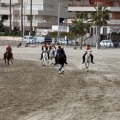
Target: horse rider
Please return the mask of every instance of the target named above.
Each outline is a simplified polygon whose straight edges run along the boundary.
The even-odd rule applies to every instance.
[[[85,49],[85,52],[83,56],[83,60],[82,65],[85,61],[85,56],[87,53],[87,51],[91,51],[92,53],[92,50],[90,46],[91,45],[87,45]],[[93,60],[93,56],[94,55],[90,54],[91,58],[91,63],[95,64],[94,63]]]
[[[64,49],[60,46],[58,46],[58,48],[56,52],[55,60],[55,64],[53,65],[56,65],[58,63],[57,58],[58,55],[61,50],[62,52],[62,53],[64,56],[65,60],[65,64],[69,64],[66,62],[66,55]]]
[[[41,59],[42,61],[43,56],[43,52],[44,46],[47,52],[48,50],[48,45],[44,42],[42,46],[42,48]],[[49,52],[48,54],[48,59],[49,57]]]
[[[6,52],[4,54],[4,58],[2,59],[5,59],[5,56],[7,52],[10,52],[12,59],[15,59],[13,58],[12,49],[10,45],[6,45]]]
[[[49,47],[52,47],[50,48],[54,50],[53,55],[54,57],[55,55],[56,48],[55,44],[53,44]]]

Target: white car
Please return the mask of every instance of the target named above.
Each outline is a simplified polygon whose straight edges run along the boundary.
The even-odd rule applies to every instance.
[[[34,37],[32,41],[32,43],[36,43],[34,44],[38,43],[36,44],[42,44],[44,41],[44,37]]]
[[[108,47],[114,47],[114,45],[112,41],[113,40],[103,40],[100,42],[100,46],[105,47],[103,46]]]
[[[58,42],[57,40],[57,44],[63,44],[67,45],[67,44],[71,45],[72,44],[71,40],[68,40],[68,41],[63,38],[60,38]]]
[[[24,36],[23,39],[25,41],[27,41],[28,45],[30,42],[31,44],[33,40],[33,36]]]

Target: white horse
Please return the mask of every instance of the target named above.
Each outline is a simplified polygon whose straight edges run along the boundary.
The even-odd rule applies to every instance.
[[[55,58],[56,50],[54,47],[51,47],[50,51],[49,49],[49,64],[53,64],[53,59]]]
[[[91,51],[89,49],[87,52],[86,50],[85,61],[85,67],[86,71],[89,71],[89,68],[91,56],[90,57]]]
[[[48,52],[44,46],[43,49],[43,61],[46,66],[50,65],[49,64],[48,53]]]

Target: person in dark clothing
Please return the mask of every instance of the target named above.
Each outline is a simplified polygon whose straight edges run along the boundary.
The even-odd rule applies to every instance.
[[[58,46],[58,48],[56,52],[55,60],[55,64],[54,65],[58,64],[57,57],[60,50],[64,56],[65,60],[65,64],[69,64],[67,62],[67,58],[65,52],[63,48],[60,47],[62,46]]]

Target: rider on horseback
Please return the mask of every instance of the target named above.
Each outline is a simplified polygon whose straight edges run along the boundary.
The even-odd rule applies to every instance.
[[[4,54],[4,58],[2,59],[5,59],[5,56],[7,52],[10,52],[11,54],[11,58],[14,59],[13,57],[12,50],[11,46],[10,45],[6,45],[6,52]]]
[[[42,61],[43,55],[44,46],[47,52],[48,48],[48,47],[46,43],[44,42],[42,46],[42,48],[41,59]],[[48,59],[49,57],[49,52],[48,54]]]
[[[87,45],[85,49],[85,52],[83,56],[83,60],[82,65],[85,61],[85,56],[87,53],[87,51],[91,51],[92,53],[92,50],[90,46],[91,45]],[[93,60],[93,56],[94,55],[90,54],[91,58],[91,63],[95,64],[94,63]]]
[[[64,56],[65,60],[65,64],[69,64],[66,62],[66,55],[64,49],[60,46],[58,46],[58,48],[56,52],[55,60],[55,64],[53,65],[56,65],[58,63],[57,58],[60,51],[61,51]]]

